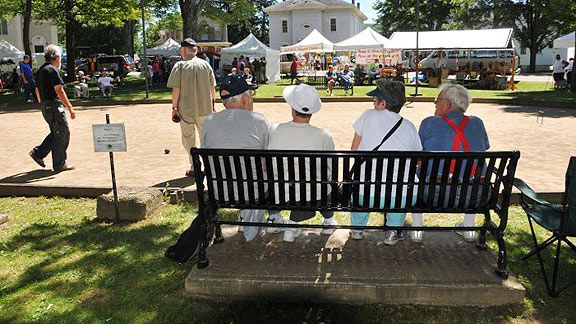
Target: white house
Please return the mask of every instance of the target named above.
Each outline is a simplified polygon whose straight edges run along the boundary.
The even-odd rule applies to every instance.
[[[198,39],[195,39],[202,50],[220,48],[231,46],[228,40],[228,32],[227,25],[208,18],[200,17],[199,20],[199,35]],[[182,29],[178,30],[163,30],[159,31],[159,38],[156,42],[157,45],[161,45],[170,38],[171,38],[179,43],[183,40]]]
[[[360,11],[360,3],[356,3],[356,0],[345,1],[341,0],[286,0],[263,9],[269,16],[269,29],[270,47],[274,49],[280,49],[280,47],[294,44],[300,41],[309,34],[312,30],[316,29],[329,40],[335,43],[349,38],[361,32],[364,28],[363,22],[367,19],[366,15]]]
[[[30,45],[32,53],[43,54],[45,47],[49,44],[58,44],[57,25],[48,21],[43,21],[33,20],[30,25]],[[24,51],[23,37],[22,35],[23,31],[24,19],[21,15],[18,15],[9,20],[0,20],[0,39],[7,41],[22,51]]]
[[[567,60],[575,55],[574,47],[568,48],[553,48],[552,43],[550,46],[546,47],[538,52],[536,56],[536,71],[550,71],[550,66],[552,65],[555,58],[556,54],[559,54],[563,60]],[[518,48],[520,59],[520,66],[524,71],[528,70],[530,62],[530,52],[529,48]]]

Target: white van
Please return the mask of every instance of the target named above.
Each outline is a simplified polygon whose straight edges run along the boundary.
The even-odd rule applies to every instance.
[[[456,73],[457,68],[465,67],[473,71],[478,71],[485,66],[490,70],[503,74],[510,74],[512,70],[512,58],[514,54],[514,49],[472,49],[470,50],[435,50],[427,57],[420,62],[420,69],[426,74],[431,73],[435,70],[439,55],[442,53],[446,56],[446,66],[452,74]],[[519,58],[516,54],[516,59],[515,68],[518,69],[519,65]]]
[[[280,73],[283,74],[289,75],[290,73],[290,67],[293,61],[294,56],[295,57],[301,62],[300,69],[302,71],[304,70],[304,66],[305,58],[299,54],[298,53],[294,53],[292,54],[281,54],[280,61],[281,66],[281,70]]]

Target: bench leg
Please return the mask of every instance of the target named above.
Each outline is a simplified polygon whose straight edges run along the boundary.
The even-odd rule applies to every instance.
[[[221,225],[219,224],[218,223],[215,227],[215,235],[214,244],[219,244],[224,242],[224,238],[222,234]]]
[[[503,234],[500,230],[496,229],[495,234],[498,245],[499,250],[498,254],[497,267],[496,272],[501,278],[506,279],[508,278],[509,272],[507,265],[507,256],[505,243],[504,239]]]
[[[482,250],[487,250],[486,238],[486,234],[487,230],[484,228],[479,231],[479,236],[476,245],[477,249]],[[483,226],[486,227],[493,222],[491,222],[490,214],[488,213],[487,213],[483,215],[485,216],[485,217]]]
[[[207,267],[209,265],[209,261],[206,254],[206,248],[207,246],[206,241],[204,238],[203,241],[201,243],[199,252],[198,256],[198,260],[197,265],[198,269],[202,269]]]

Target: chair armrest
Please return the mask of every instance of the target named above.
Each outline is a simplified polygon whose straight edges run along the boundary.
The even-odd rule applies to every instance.
[[[520,191],[523,196],[527,197],[538,204],[547,206],[548,207],[556,209],[560,211],[563,211],[561,207],[561,206],[550,203],[539,195],[522,180],[515,177],[514,182],[514,186]]]

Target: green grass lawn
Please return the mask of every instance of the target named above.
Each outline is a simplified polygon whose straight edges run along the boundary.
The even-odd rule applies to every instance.
[[[548,298],[535,259],[519,262],[518,257],[529,250],[529,230],[525,216],[519,207],[512,208],[506,237],[511,269],[527,289],[527,295],[522,305],[489,308],[368,305],[357,306],[307,304],[273,304],[261,301],[222,303],[196,301],[183,296],[183,281],[193,264],[177,265],[164,258],[163,253],[166,247],[174,243],[179,233],[187,227],[197,207],[188,205],[165,205],[151,218],[134,224],[112,225],[95,222],[95,199],[0,198],[0,214],[10,214],[10,222],[0,226],[0,322],[86,323],[331,323],[426,322],[430,323],[449,322],[481,323],[488,322],[525,322],[572,323],[576,321],[576,287],[563,293],[559,299]],[[575,259],[573,255],[569,265],[567,260],[562,266],[572,266],[564,275],[576,277]],[[434,223],[448,223],[454,220],[447,215],[440,215]],[[236,217],[233,211],[226,211],[225,217]],[[382,218],[374,217],[373,222],[382,222]],[[343,222],[345,215],[339,214],[337,218]],[[494,241],[489,244],[494,250]]]
[[[537,82],[518,82],[516,91],[481,90],[471,89],[472,98],[488,98],[510,100],[518,100],[522,102],[534,102],[546,104],[552,102],[576,103],[576,95],[566,91],[553,91],[551,83]],[[125,81],[125,85],[116,87],[113,98],[104,98],[99,94],[99,90],[93,85],[90,89],[90,93],[97,96],[89,99],[72,99],[72,103],[79,102],[108,103],[118,101],[145,100],[145,87],[143,78],[129,77]],[[5,111],[38,107],[36,104],[25,104],[22,96],[18,96],[11,93],[5,93],[0,99],[0,111]],[[279,83],[261,85],[256,92],[255,98],[266,98],[281,97],[283,88],[290,82],[286,79]],[[171,90],[163,86],[149,87],[149,99],[171,99]],[[423,97],[434,98],[439,92],[439,88],[430,88],[424,85],[418,88]],[[356,86],[354,90],[354,97],[364,97],[368,91],[372,90],[375,86]],[[334,96],[344,96],[344,89],[334,89]],[[415,92],[414,85],[408,85],[406,91],[407,95]],[[319,90],[320,96],[324,97],[328,96],[327,90]],[[73,94],[73,89],[70,85],[68,89],[69,95]]]

